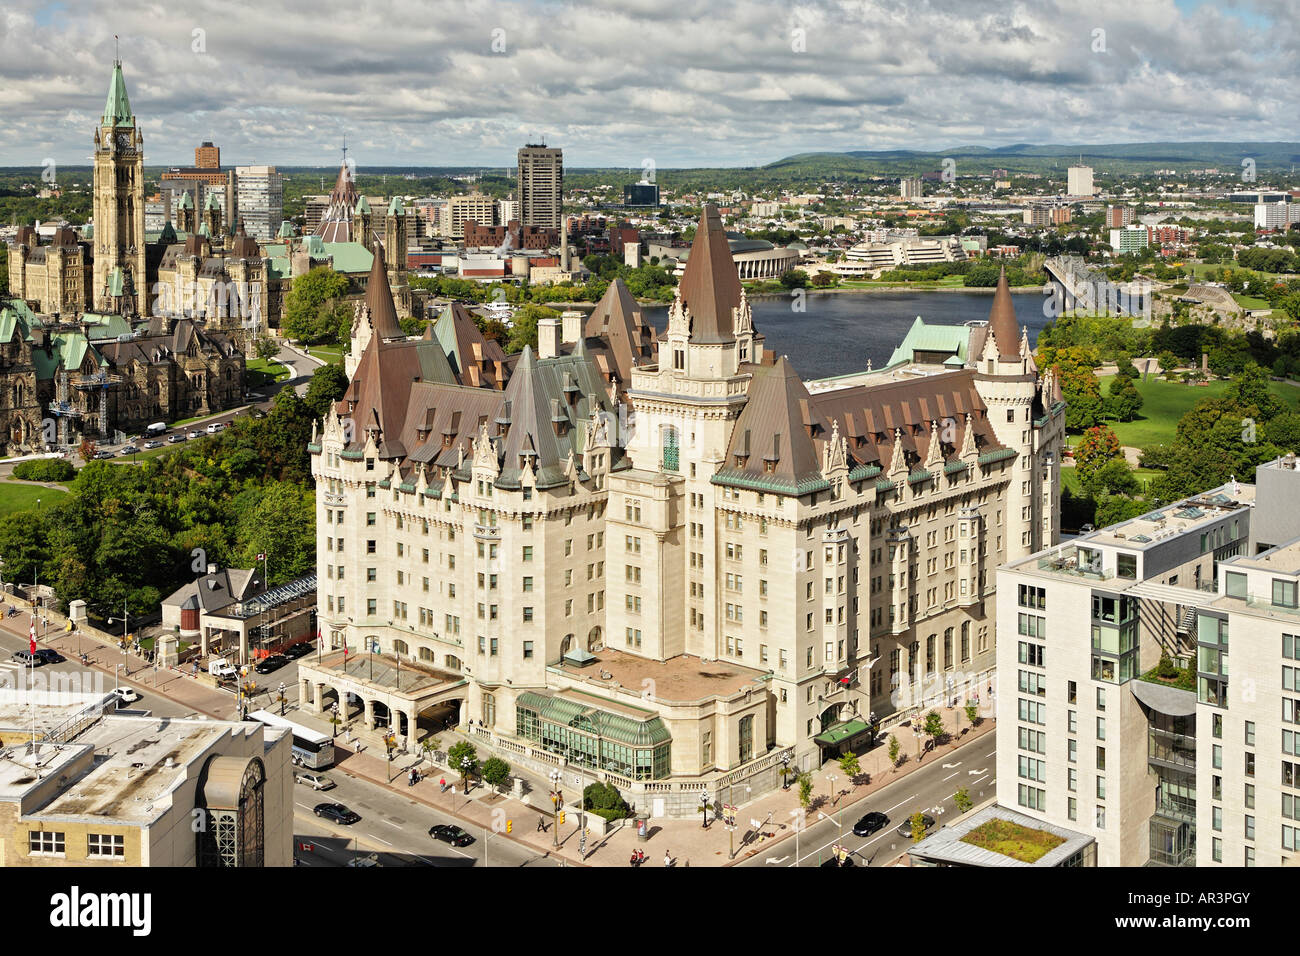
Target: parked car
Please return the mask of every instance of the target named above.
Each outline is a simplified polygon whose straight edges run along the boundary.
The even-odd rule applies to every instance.
[[[869,836],[882,829],[890,823],[889,819],[884,813],[872,811],[866,814],[855,823],[852,831],[856,836],[863,837]]]
[[[110,450],[105,449],[99,450],[93,456],[95,460],[105,460],[115,457],[115,453]]]
[[[161,440],[156,439],[152,439],[143,443],[143,448],[146,450],[154,449],[164,447],[165,443]]]
[[[49,648],[38,648],[35,655],[44,663],[55,664],[64,662],[66,658],[53,649]]]
[[[270,673],[280,668],[289,663],[289,659],[285,656],[281,654],[274,654],[265,658],[255,665],[255,671],[260,674],[265,674]]]
[[[321,773],[303,770],[294,773],[295,783],[304,784],[317,791],[329,790],[336,786],[335,781],[326,775]]]
[[[898,835],[908,839],[912,838],[912,824],[911,817],[907,816],[897,829]],[[923,814],[923,827],[927,831],[935,826],[935,819],[927,814]]]
[[[429,830],[429,836],[454,846],[466,846],[474,842],[474,838],[460,827],[452,825],[434,825]]]
[[[342,804],[334,803],[323,803],[314,807],[313,811],[315,815],[343,825],[352,825],[361,819],[360,815],[351,810]]]
[[[187,434],[187,439],[196,439],[200,438],[202,433],[195,429],[191,429]]]
[[[20,650],[13,653],[12,658],[24,665],[29,665],[40,666],[45,662],[37,655],[33,655],[26,650]]]
[[[125,456],[131,454],[138,453],[139,448],[133,444],[129,444],[122,446],[118,455]]]
[[[181,432],[176,432],[168,436],[167,441],[171,443],[178,443],[187,440],[187,436]]]
[[[293,645],[284,651],[284,655],[291,660],[295,660],[311,653],[313,649],[311,642],[303,642]]]
[[[221,431],[224,427],[223,423],[215,422],[206,426],[206,432],[209,434],[215,434]]]
[[[136,691],[129,687],[119,686],[113,690],[113,694],[118,698],[119,704],[124,704],[137,702],[141,699],[141,695]]]

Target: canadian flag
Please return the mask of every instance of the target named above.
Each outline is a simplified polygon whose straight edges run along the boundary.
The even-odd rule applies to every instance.
[[[35,620],[33,615],[29,631],[29,652],[34,655],[36,651],[36,643]]]
[[[266,561],[266,553],[262,553],[258,553],[256,560],[259,562]]]

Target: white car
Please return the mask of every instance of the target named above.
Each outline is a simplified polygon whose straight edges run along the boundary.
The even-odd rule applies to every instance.
[[[215,434],[221,431],[225,426],[221,423],[212,423],[206,426],[206,432],[209,434]]]
[[[118,687],[114,689],[113,693],[118,699],[119,705],[124,704],[137,702],[141,699],[141,695],[136,691],[129,687]]]

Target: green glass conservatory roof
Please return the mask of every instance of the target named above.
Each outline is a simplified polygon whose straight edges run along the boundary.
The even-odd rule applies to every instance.
[[[670,741],[672,736],[659,717],[646,710],[644,719],[605,710],[583,701],[573,700],[560,696],[550,696],[526,691],[518,697],[517,706],[535,712],[543,719],[556,724],[567,726],[607,739],[632,746],[652,746]]]

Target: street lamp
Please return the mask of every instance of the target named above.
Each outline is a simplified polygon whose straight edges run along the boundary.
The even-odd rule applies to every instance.
[[[473,766],[473,760],[467,755],[461,758],[461,767],[465,783],[465,791],[467,798],[467,807],[469,802],[468,800],[469,780],[470,772]],[[391,748],[389,752],[391,756]]]
[[[285,712],[286,698],[286,692],[287,688],[285,683],[281,680],[278,690],[279,699],[281,706],[281,716],[284,716]]]
[[[781,774],[782,778],[782,790],[789,790],[789,767],[791,760],[791,754],[787,752],[781,755],[782,770]]]
[[[832,806],[837,802],[837,793],[834,786],[836,780],[836,776],[832,774],[828,774],[827,779],[832,798]]]
[[[337,740],[337,732],[339,724],[339,706],[336,701],[331,707],[333,734],[333,739]]]
[[[707,792],[701,794],[701,802],[702,828],[707,829],[708,823],[708,812],[709,800]]]
[[[558,820],[559,806],[561,795],[560,784],[564,775],[558,768],[552,770],[549,775],[553,790],[551,796],[553,803],[554,847],[558,848],[559,844],[558,838],[559,834]]]

